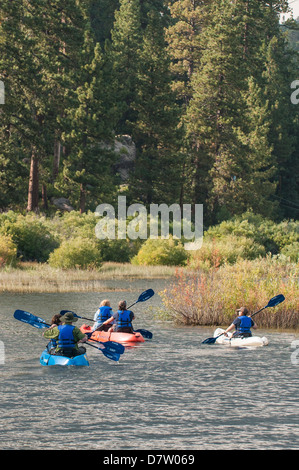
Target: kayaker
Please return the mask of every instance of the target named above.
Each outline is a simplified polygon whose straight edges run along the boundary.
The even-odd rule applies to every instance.
[[[251,328],[257,329],[256,325],[249,315],[248,316],[249,312],[246,307],[242,307],[237,310],[237,311],[239,315],[238,316],[229,327],[225,330],[224,335],[228,336],[227,332],[228,333],[234,329],[235,329],[235,331],[232,336],[233,337],[252,337]]]
[[[44,337],[51,340],[57,341],[57,345],[55,349],[50,351],[51,354],[61,355],[71,357],[82,354],[86,353],[86,348],[82,346],[78,346],[78,343],[82,343],[88,340],[88,336],[81,332],[79,328],[71,324],[79,319],[70,312],[67,312],[62,319],[62,324],[56,325],[52,324],[50,328],[46,330],[43,334]]]
[[[118,311],[113,314],[111,318],[108,319],[102,324],[105,325],[112,323],[115,319],[115,324],[108,330],[110,331],[121,332],[132,333],[134,332],[132,324],[132,319],[133,321],[135,317],[133,312],[129,310],[126,309],[127,306],[126,301],[122,300],[121,302],[120,300],[118,307]]]
[[[94,320],[95,322],[93,326],[92,331],[98,330],[99,331],[107,331],[111,327],[108,325],[103,325],[104,322],[108,319],[112,317],[113,313],[110,303],[110,299],[104,299],[100,304],[99,308],[95,314],[94,316]]]
[[[56,314],[52,317],[51,322],[51,328],[52,328],[61,324],[61,316],[60,314]]]

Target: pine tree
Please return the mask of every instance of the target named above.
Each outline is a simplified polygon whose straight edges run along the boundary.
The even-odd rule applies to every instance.
[[[148,13],[148,23],[144,34],[142,51],[140,55],[140,66],[138,76],[139,88],[132,106],[137,116],[136,122],[133,126],[133,139],[136,144],[137,152],[136,170],[133,176],[134,180],[134,193],[146,204],[166,202],[176,202],[178,198],[179,176],[179,170],[178,133],[177,129],[178,121],[178,109],[175,102],[175,96],[171,89],[171,76],[169,68],[169,59],[165,43],[163,19],[157,10],[153,10]]]
[[[285,38],[280,31],[262,49],[262,55],[264,58],[264,65],[262,77],[265,100],[269,101],[270,118],[269,139],[273,147],[273,157],[275,158],[277,168],[274,178],[277,182],[276,200],[280,201],[280,215],[294,218],[294,212],[292,208],[292,203],[299,204],[299,189],[295,174],[296,175],[299,169],[296,156],[296,150],[298,146],[298,133],[296,132],[298,111],[292,103],[290,99],[290,84],[297,78],[296,55],[289,49]]]
[[[73,61],[76,41],[82,20],[82,12],[79,6],[71,0],[66,0],[62,8],[58,0],[29,2],[25,0],[14,2],[4,1],[1,5],[1,15],[4,19],[1,24],[1,35],[4,39],[0,46],[1,66],[6,84],[7,94],[7,106],[3,107],[5,124],[10,130],[10,136],[8,144],[17,142],[25,158],[30,160],[27,211],[38,211],[41,182],[44,186],[42,178],[47,177],[48,167],[52,156],[56,132],[58,127],[57,116],[63,112],[65,92],[69,84],[67,77],[66,70],[75,66]]]
[[[115,101],[118,111],[119,118],[116,128],[116,134],[132,134],[132,123],[136,120],[136,115],[131,106],[137,93],[138,87],[138,72],[140,51],[142,39],[141,22],[141,16],[139,0],[120,0],[120,8],[115,13],[115,19],[114,26],[111,32],[112,42],[111,47],[110,58],[114,73],[114,81],[112,85],[115,91]]]
[[[270,207],[266,203],[275,189],[273,178],[276,160],[272,153],[272,145],[269,139],[270,127],[266,101],[261,99],[260,90],[262,83],[263,59],[260,46],[276,34],[276,27],[270,7],[264,2],[260,2],[215,0],[212,7],[211,22],[204,30],[202,39],[204,47],[200,68],[192,79],[193,95],[188,108],[186,121],[187,133],[192,150],[194,166],[194,198],[203,197],[212,214],[227,216],[237,213],[251,206],[252,201],[256,201],[256,210],[263,212],[263,207]],[[255,98],[252,102],[247,97],[250,90],[256,94]],[[255,179],[263,182],[258,191],[254,185]],[[270,18],[263,30],[266,12]],[[254,76],[254,88],[250,76]],[[263,121],[258,121],[259,112]],[[254,125],[254,117],[259,125]],[[257,142],[260,137],[260,147]],[[263,200],[263,205],[257,202]],[[257,200],[255,194],[259,195]]]
[[[113,179],[112,168],[115,158],[112,150],[114,141],[113,126],[114,120],[113,109],[107,106],[107,99],[110,95],[107,86],[104,82],[103,73],[105,69],[105,63],[100,44],[95,43],[88,19],[86,19],[84,42],[81,50],[80,59],[77,64],[76,79],[76,86],[73,90],[69,90],[69,106],[65,111],[65,118],[63,124],[65,131],[62,136],[63,142],[67,150],[67,155],[64,159],[61,187],[68,191],[68,196],[75,200],[79,198],[79,208],[81,213],[85,212],[88,201],[88,196],[91,195],[95,206],[97,200],[111,198],[115,188]]]

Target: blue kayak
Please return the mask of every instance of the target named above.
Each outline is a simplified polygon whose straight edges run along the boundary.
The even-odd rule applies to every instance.
[[[71,357],[62,356],[50,354],[49,353],[47,349],[45,349],[42,353],[40,359],[40,364],[44,366],[51,366],[55,365],[66,366],[89,366],[89,362],[86,354],[82,354],[77,356]]]

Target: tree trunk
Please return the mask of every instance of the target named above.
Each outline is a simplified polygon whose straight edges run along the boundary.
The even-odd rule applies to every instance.
[[[33,151],[31,156],[30,175],[29,180],[28,197],[27,212],[34,211],[32,212],[37,212],[38,210],[39,194],[39,175],[38,162],[38,158]]]
[[[53,177],[54,181],[55,181],[59,173],[59,168],[61,152],[61,146],[60,142],[56,139],[55,138],[54,145],[54,150],[53,169]]]
[[[83,214],[85,212],[86,200],[86,192],[83,184],[81,184],[80,187],[80,214]]]
[[[42,186],[42,200],[43,208],[44,210],[48,210],[48,204],[47,191],[47,187],[45,183],[43,183]]]

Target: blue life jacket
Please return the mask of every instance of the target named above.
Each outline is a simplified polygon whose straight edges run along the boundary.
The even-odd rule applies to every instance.
[[[62,349],[72,349],[76,346],[75,340],[73,335],[73,331],[75,327],[76,326],[65,324],[64,325],[60,325],[58,326],[59,332],[58,343],[58,347]]]
[[[117,311],[118,315],[118,319],[116,321],[116,332],[117,330],[117,329],[125,327],[131,327],[132,329],[131,314],[132,312],[128,310],[123,310],[125,311],[119,310]]]
[[[252,320],[250,317],[244,316],[240,316],[241,323],[237,329],[238,332],[241,333],[250,333],[250,329],[252,326]]]
[[[111,313],[112,308],[108,306],[103,306],[98,309],[98,314],[96,318],[96,322],[97,322],[100,324],[107,320],[107,319],[111,317]]]

